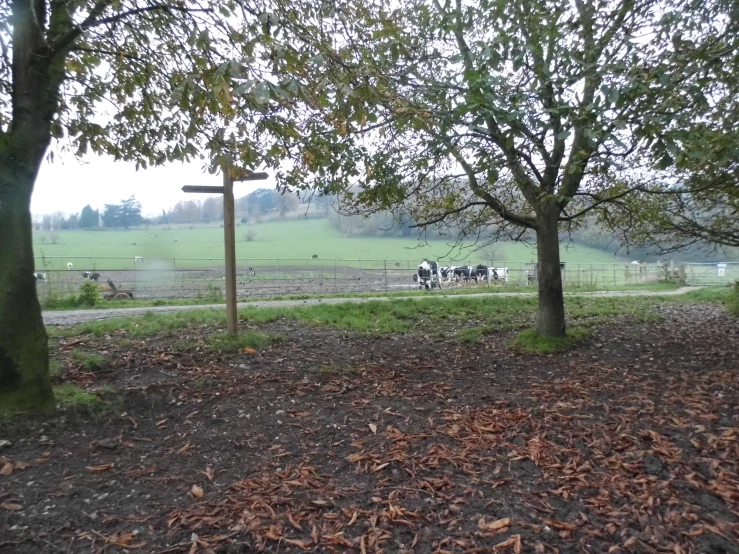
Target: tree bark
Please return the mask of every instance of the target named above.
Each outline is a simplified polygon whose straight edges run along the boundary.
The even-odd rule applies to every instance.
[[[536,234],[537,238],[538,306],[537,335],[549,337],[564,337],[566,332],[562,279],[560,267],[560,257],[557,214],[539,214]]]
[[[34,276],[34,256],[32,242],[32,223],[30,209],[31,194],[38,167],[19,168],[17,161],[4,157],[0,161],[0,410],[21,410],[48,411],[54,408],[54,399],[48,373],[48,341],[38,300]]]

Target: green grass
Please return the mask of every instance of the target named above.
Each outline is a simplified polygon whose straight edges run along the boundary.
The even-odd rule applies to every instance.
[[[240,321],[255,324],[264,324],[283,318],[289,318],[311,324],[374,334],[406,333],[415,331],[426,332],[446,330],[456,333],[459,328],[472,328],[458,335],[459,341],[474,342],[479,340],[485,333],[514,328],[525,323],[534,317],[537,305],[536,297],[509,297],[493,296],[476,298],[460,296],[444,299],[437,298],[370,301],[363,303],[322,304],[292,308],[262,308],[248,307],[239,311]],[[225,312],[220,309],[204,309],[166,314],[149,313],[143,316],[88,322],[71,328],[49,328],[50,336],[73,336],[87,334],[99,337],[115,333],[117,339],[157,335],[168,336],[174,331],[193,325],[207,326],[219,331],[225,324]],[[569,321],[580,326],[590,326],[610,321],[614,315],[629,315],[637,321],[649,321],[661,317],[650,308],[683,297],[577,297],[567,299],[566,306]]]
[[[142,256],[145,260],[136,264],[138,270],[171,270],[176,267],[207,267],[211,264],[222,266],[223,252],[223,230],[219,227],[160,226],[147,229],[34,232],[34,244],[37,270],[66,269],[67,262],[73,262],[76,270],[134,269],[134,256]],[[249,225],[258,238],[250,243],[245,240],[246,226],[237,227],[237,256],[240,260],[239,267],[275,265],[277,258],[283,266],[290,265],[289,260],[299,260],[311,269],[325,266],[328,260],[379,260],[372,267],[383,268],[382,260],[392,261],[390,268],[414,269],[417,262],[425,257],[442,259],[449,254],[450,248],[445,241],[429,241],[428,245],[420,246],[416,238],[400,238],[346,237],[326,219],[305,219],[299,220],[266,222]],[[562,260],[571,264],[609,264],[622,261],[607,252],[583,246],[562,246]],[[496,243],[494,259],[527,262],[535,260],[536,252],[533,247],[518,243]],[[475,260],[485,258],[485,254],[480,253],[470,256]],[[52,234],[59,238],[57,244],[51,244]],[[461,258],[464,254],[457,253],[450,256]],[[394,262],[407,262],[395,267]],[[318,259],[308,261],[315,254]]]
[[[242,350],[246,348],[251,348],[257,350],[263,349],[273,344],[284,341],[284,337],[280,335],[272,335],[251,331],[234,335],[223,333],[215,334],[209,337],[207,343],[210,348],[225,352],[233,352]]]
[[[724,304],[730,302],[734,293],[731,287],[725,286],[715,286],[711,287],[706,287],[690,292],[683,296],[683,298],[690,301],[719,303]]]
[[[49,373],[50,377],[55,378],[60,376],[62,367],[58,360],[50,359],[49,362]]]
[[[94,393],[88,392],[81,388],[71,384],[62,384],[54,388],[54,393],[58,406],[65,409],[79,409],[92,410],[98,407],[100,403],[100,397]]]
[[[590,333],[587,329],[579,328],[568,329],[565,337],[544,337],[540,336],[533,330],[527,330],[519,334],[514,340],[510,342],[510,347],[517,351],[530,353],[545,354],[564,352],[573,348],[586,340],[590,337]]]
[[[122,406],[122,400],[112,387],[102,387],[89,391],[72,384],[67,383],[54,387],[54,393],[58,408],[63,411],[72,414],[91,417],[100,420],[107,418],[119,412]]]
[[[91,372],[96,372],[102,370],[105,366],[105,359],[99,354],[82,350],[74,350],[71,355],[71,358],[73,362],[79,365],[84,369]]]

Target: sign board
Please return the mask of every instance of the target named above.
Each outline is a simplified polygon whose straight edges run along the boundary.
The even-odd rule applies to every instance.
[[[235,335],[238,331],[237,309],[235,227],[234,202],[233,185],[234,181],[246,181],[263,180],[268,178],[268,174],[264,172],[254,172],[232,168],[222,164],[223,186],[183,186],[182,191],[188,193],[216,193],[223,194],[224,216],[225,269],[227,317],[227,332]]]
[[[718,263],[717,266],[718,271],[718,275],[719,277],[723,277],[725,276],[725,272],[727,265],[726,263]]]
[[[186,185],[188,186],[183,186],[181,190],[186,193],[218,193],[222,194],[224,191],[224,186],[196,186]]]

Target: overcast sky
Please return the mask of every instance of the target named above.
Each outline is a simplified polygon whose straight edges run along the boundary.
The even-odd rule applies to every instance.
[[[209,195],[201,194],[185,194],[180,190],[183,185],[222,185],[221,174],[211,175],[204,171],[201,162],[186,164],[175,162],[158,168],[136,171],[134,163],[115,162],[111,158],[90,156],[78,161],[71,153],[58,158],[52,163],[45,161],[41,168],[32,197],[32,214],[37,215],[60,211],[68,214],[80,211],[87,203],[96,209],[102,209],[106,203],[116,203],[133,195],[141,202],[143,215],[157,215],[164,209],[172,208],[179,200],[197,199],[203,200]],[[275,188],[274,178],[263,181],[234,183],[235,197],[241,197],[258,188]]]

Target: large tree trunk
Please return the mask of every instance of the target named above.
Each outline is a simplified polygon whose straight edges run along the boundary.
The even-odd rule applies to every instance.
[[[557,215],[551,215],[547,216],[539,215],[537,231],[538,277],[538,308],[537,331],[538,336],[557,337],[564,337],[566,331],[563,292],[560,265],[560,258]]]
[[[39,165],[25,163],[14,156],[1,156],[0,161],[0,411],[18,409],[22,410],[45,411],[53,409],[54,399],[48,373],[48,343],[33,276],[34,268],[34,258],[32,242],[32,223],[30,209],[31,194]]]

